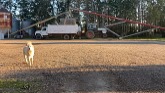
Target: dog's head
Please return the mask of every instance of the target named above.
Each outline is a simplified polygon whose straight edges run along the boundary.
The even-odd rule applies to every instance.
[[[29,40],[26,44],[26,46],[28,46],[32,45],[32,42],[30,41]]]
[[[33,45],[28,45],[27,48],[28,46],[29,50],[33,50]]]
[[[30,49],[28,50],[33,50],[34,47],[33,46],[31,41],[28,41],[26,44],[26,46]]]

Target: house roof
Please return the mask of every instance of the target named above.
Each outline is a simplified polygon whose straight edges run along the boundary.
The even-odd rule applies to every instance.
[[[0,8],[0,12],[10,13],[7,9],[3,8]]]

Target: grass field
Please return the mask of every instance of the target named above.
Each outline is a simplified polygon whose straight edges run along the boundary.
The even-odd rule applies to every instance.
[[[22,50],[27,40],[0,40],[0,92],[5,93],[44,93],[67,92],[165,92],[165,41],[136,40],[103,40],[99,39],[97,40],[40,40],[30,40],[34,43],[35,51],[34,64],[30,68],[24,61]]]

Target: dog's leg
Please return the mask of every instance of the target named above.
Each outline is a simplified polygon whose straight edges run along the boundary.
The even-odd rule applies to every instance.
[[[26,55],[24,55],[25,61],[28,65],[28,59]]]
[[[28,58],[29,62],[30,67],[32,65],[31,62],[31,58],[30,57]]]
[[[31,56],[30,59],[30,67],[33,63],[33,60]]]
[[[33,56],[31,59],[31,63],[33,64]]]

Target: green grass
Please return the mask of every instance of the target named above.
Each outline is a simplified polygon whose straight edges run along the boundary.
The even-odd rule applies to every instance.
[[[35,93],[40,90],[41,86],[41,84],[37,81],[32,81],[28,82],[26,81],[12,80],[0,80],[0,93],[30,93],[28,92],[33,93]]]

